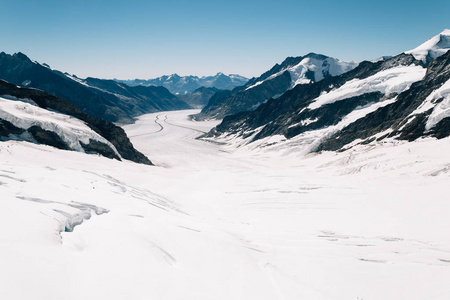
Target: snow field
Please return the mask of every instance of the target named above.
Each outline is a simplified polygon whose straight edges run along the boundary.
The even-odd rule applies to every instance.
[[[197,111],[181,111],[146,115],[125,128],[136,148],[148,155],[157,166],[153,167],[14,141],[0,143],[0,286],[0,297],[6,299],[334,299],[449,299],[450,291],[446,278],[450,278],[450,232],[448,222],[450,203],[445,196],[450,174],[450,162],[447,155],[450,139],[428,139],[410,143],[387,143],[374,146],[358,147],[351,151],[303,156],[298,152],[257,150],[196,140],[201,133],[215,126],[218,122],[190,122],[186,116]],[[69,219],[83,222],[70,232],[61,231]]]

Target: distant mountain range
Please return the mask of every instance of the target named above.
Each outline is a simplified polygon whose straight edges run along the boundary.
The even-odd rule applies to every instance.
[[[131,87],[114,81],[91,78],[83,79],[52,69],[47,64],[41,64],[30,59],[24,53],[18,53],[11,55],[0,52],[0,78],[16,85],[39,89],[66,100],[78,106],[83,112],[102,119],[114,122],[125,123],[133,122],[134,117],[142,114],[166,110],[190,109],[190,106],[178,98],[163,87],[143,86]]]
[[[122,80],[114,79],[118,82],[124,83],[130,86],[162,86],[168,89],[172,93],[179,95],[185,95],[193,92],[202,87],[208,87],[226,90],[230,90],[238,86],[244,85],[248,80],[248,78],[235,74],[226,75],[222,73],[217,73],[216,75],[203,77],[191,76],[180,76],[176,74],[167,75],[153,79],[143,80],[145,79]]]
[[[416,48],[393,57],[388,57],[372,62],[364,61],[355,68],[338,76],[323,76],[323,80],[302,84],[298,84],[279,97],[270,99],[253,110],[249,110],[236,106],[233,97],[243,99],[242,93],[262,86],[270,77],[250,81],[251,85],[229,95],[226,99],[213,104],[214,96],[202,113],[207,115],[209,107],[216,105],[215,116],[221,116],[225,112],[232,112],[240,108],[241,112],[225,117],[222,122],[206,136],[223,142],[238,143],[242,146],[278,149],[289,149],[296,148],[304,153],[323,150],[341,150],[360,144],[374,144],[393,139],[411,141],[421,137],[431,136],[441,138],[450,136],[450,30],[446,30]],[[273,79],[283,77],[292,79],[291,72],[285,72]],[[278,86],[288,87],[286,82]],[[265,96],[261,96],[259,100],[265,100]]]
[[[340,75],[356,67],[359,64],[355,62],[343,62],[333,58],[318,54],[310,53],[306,55],[298,57],[289,57],[279,65],[277,64],[259,77],[250,79],[244,86],[238,87],[229,92],[216,93],[208,104],[202,109],[201,113],[195,116],[198,119],[221,119],[227,115],[233,114],[242,111],[251,111],[269,99],[280,96],[297,85],[310,84],[332,76]]]

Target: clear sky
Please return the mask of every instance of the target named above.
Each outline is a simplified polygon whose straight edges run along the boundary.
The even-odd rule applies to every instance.
[[[358,61],[396,54],[414,48],[429,38],[450,27],[450,0],[407,1],[385,0],[370,1],[362,0],[323,1],[283,0],[263,1],[245,0],[210,1],[196,0],[185,1],[163,0],[158,1],[114,0],[0,0],[0,50],[8,53],[21,52],[42,63],[47,63],[53,68],[83,77],[118,78],[151,78],[167,74],[177,73],[181,75],[211,75],[218,72],[239,74],[250,77],[257,76],[289,56],[299,56],[314,52],[332,56],[342,60],[353,60]]]

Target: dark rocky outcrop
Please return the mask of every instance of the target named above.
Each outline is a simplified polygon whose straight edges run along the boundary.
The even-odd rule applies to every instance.
[[[59,149],[66,150],[70,150],[70,149],[67,145],[56,133],[51,131],[45,130],[38,126],[32,126],[27,130],[38,143],[48,145]]]
[[[95,154],[97,153],[103,156],[110,158],[119,159],[119,158],[115,152],[107,145],[98,141],[91,139],[90,139],[88,144],[83,144],[85,143],[80,142],[81,147],[82,146],[86,153],[91,154]]]

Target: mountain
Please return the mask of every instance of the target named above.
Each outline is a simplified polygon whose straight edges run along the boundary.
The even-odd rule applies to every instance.
[[[124,85],[117,84],[113,81],[104,81],[91,78],[84,80],[56,70],[52,70],[48,65],[35,62],[22,53],[18,53],[11,55],[1,52],[0,55],[0,78],[16,85],[36,88],[47,92],[58,97],[66,100],[76,105],[84,112],[91,115],[108,121],[126,123],[132,122],[134,117],[141,114],[163,110],[189,109],[189,105],[181,101],[165,89],[156,87],[143,87],[132,89]]]
[[[288,57],[281,65],[277,64],[259,77],[250,79],[244,86],[235,88],[231,93],[227,94],[223,93],[215,96],[203,109],[200,114],[194,116],[198,119],[207,119],[211,118],[220,119],[228,115],[237,113],[243,111],[251,111],[269,99],[274,97],[278,97],[288,90],[300,84],[306,84],[319,81],[326,78],[344,73],[356,67],[359,64],[355,62],[343,62],[333,58],[318,54],[310,53],[306,55],[298,57]]]
[[[216,75],[204,77],[190,76],[180,76],[176,74],[167,75],[153,79],[145,80],[141,79],[125,80],[114,79],[117,81],[132,86],[163,86],[173,93],[179,95],[183,95],[191,93],[201,87],[210,87],[220,89],[232,89],[238,86],[244,85],[248,80],[248,78],[235,74],[226,75],[222,73],[217,73]]]
[[[444,49],[432,46],[432,53],[437,57],[429,63],[426,58],[432,55],[417,55],[417,51],[409,52],[375,62],[363,62],[353,70],[335,77],[326,78],[321,81],[304,85],[298,85],[277,99],[271,99],[258,107],[255,111],[238,113],[224,118],[223,122],[210,132],[207,136],[254,147],[297,148],[305,153],[323,150],[340,150],[359,144],[377,143],[386,140],[411,140],[429,136],[442,138],[450,135],[450,50],[439,56]],[[445,31],[438,36],[443,37],[449,31]]]
[[[190,109],[191,106],[176,96],[169,92],[166,88],[159,86],[137,86],[133,87],[111,80],[100,79],[88,77],[88,78],[78,81],[81,83],[89,87],[91,91],[115,103],[121,109],[129,113],[130,116],[137,116],[147,113],[171,110]]]
[[[106,157],[121,160],[121,158],[144,164],[152,165],[151,161],[145,156],[134,148],[123,129],[108,121],[102,120],[84,113],[74,104],[40,90],[28,88],[22,88],[0,79],[0,140],[23,140],[36,143],[49,145],[60,149],[99,154]]]
[[[225,90],[221,90],[214,87],[201,87],[199,88],[193,92],[185,95],[178,95],[178,98],[187,103],[194,108],[202,108],[207,105],[210,99],[218,92],[222,92]]]
[[[444,31],[428,40],[419,46],[412,50],[404,52],[413,55],[416,59],[421,60],[427,65],[436,58],[446,53],[450,48],[450,29],[443,30]]]

